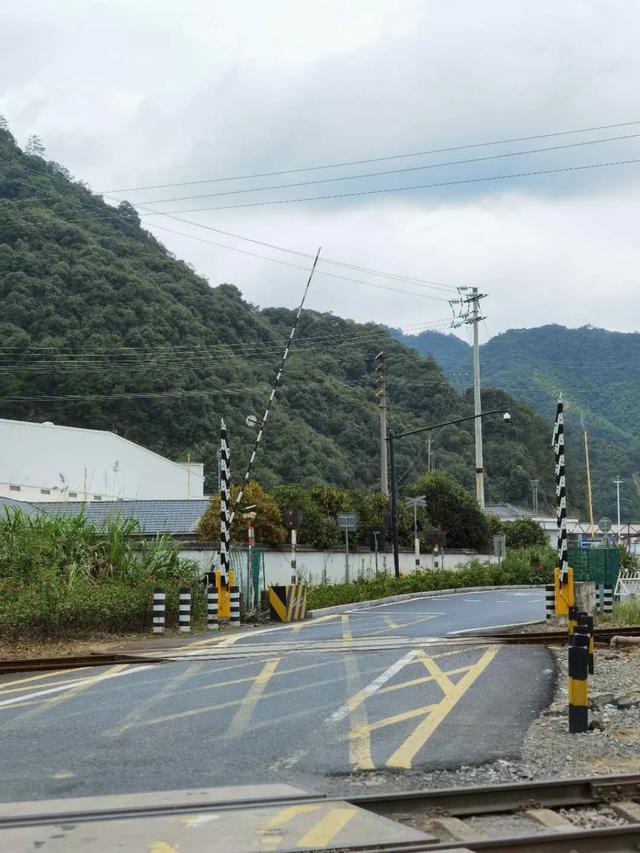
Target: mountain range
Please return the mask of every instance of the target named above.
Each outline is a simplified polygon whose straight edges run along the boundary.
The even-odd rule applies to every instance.
[[[588,436],[595,521],[603,514],[616,520],[616,478],[621,477],[621,515],[623,520],[640,519],[640,333],[620,333],[593,327],[570,328],[560,325],[546,325],[537,328],[509,330],[493,337],[480,346],[481,380],[483,385],[499,387],[528,403],[539,413],[553,418],[558,393],[563,393],[568,448],[573,457],[584,460],[584,431]],[[451,383],[461,391],[472,383],[472,347],[456,335],[429,331],[409,336],[393,329],[393,336],[423,355],[435,359]],[[580,490],[585,495],[585,476],[581,474]]]
[[[60,165],[19,149],[6,126],[0,127],[0,389],[0,416],[110,430],[175,459],[204,461],[209,492],[217,489],[217,450],[220,419],[224,417],[229,430],[234,480],[241,480],[257,434],[250,415],[261,418],[296,312],[283,308],[259,308],[248,303],[233,284],[213,286],[144,229],[134,208],[125,202],[113,208]],[[379,432],[373,361],[381,349],[386,355],[390,424],[397,432],[472,413],[472,395],[449,382],[436,362],[394,338],[378,323],[360,324],[328,314],[304,311],[257,457],[254,474],[264,485],[330,483],[353,488],[377,488],[379,481]],[[486,389],[482,405],[512,411],[513,425],[505,425],[501,418],[487,418],[484,428],[487,501],[529,504],[531,478],[539,479],[541,509],[552,511],[554,496],[554,463],[549,441],[552,422],[501,389]],[[473,489],[474,447],[472,426],[463,424],[434,432],[431,461],[467,487]],[[427,470],[427,441],[424,435],[398,441],[398,482],[401,492]],[[569,476],[574,512],[584,510],[576,465]]]

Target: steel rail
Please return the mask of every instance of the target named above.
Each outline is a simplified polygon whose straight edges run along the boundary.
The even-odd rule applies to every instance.
[[[131,665],[163,662],[167,659],[152,656],[146,657],[123,654],[97,653],[81,656],[68,656],[56,658],[18,659],[0,660],[0,675],[24,672],[36,671],[41,672],[71,669],[86,667],[107,666],[119,664],[127,664]]]
[[[285,807],[289,805],[318,803],[325,804],[347,803],[382,816],[398,820],[425,814],[446,812],[455,816],[466,816],[515,811],[525,807],[561,807],[603,804],[618,799],[632,799],[640,797],[640,774],[620,774],[518,783],[510,783],[490,786],[424,790],[415,792],[330,797],[323,794],[306,794],[267,798],[251,798],[243,800],[218,801],[196,800],[176,805],[138,806],[123,806],[85,811],[79,808],[59,812],[3,815],[0,803],[0,829],[26,825],[157,816],[171,814],[236,810],[240,811],[252,808]],[[38,807],[37,801],[31,805]]]

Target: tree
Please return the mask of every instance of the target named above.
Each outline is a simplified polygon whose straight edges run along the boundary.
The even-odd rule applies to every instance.
[[[515,548],[536,547],[548,545],[548,538],[541,526],[531,518],[524,518],[503,523],[503,528],[506,538],[506,544],[507,548]]]
[[[281,512],[273,496],[267,493],[257,481],[249,481],[245,488],[240,509],[235,515],[231,529],[231,541],[237,544],[245,545],[247,540],[247,522],[242,517],[242,506],[256,505],[251,511],[256,513],[254,523],[256,543],[277,546],[286,540],[286,531],[282,523]],[[220,537],[220,496],[213,496],[209,506],[198,525],[198,533],[201,538],[218,542]],[[231,486],[231,507],[234,506],[239,490],[239,486]]]
[[[479,508],[474,497],[455,481],[442,472],[434,472],[424,476],[408,490],[413,495],[424,495],[427,503],[426,512],[429,520],[434,527],[445,531],[447,547],[461,547],[481,550],[487,546],[490,536],[489,524],[486,517]]]
[[[46,150],[42,141],[35,133],[28,138],[26,146],[26,153],[33,156],[44,157]]]

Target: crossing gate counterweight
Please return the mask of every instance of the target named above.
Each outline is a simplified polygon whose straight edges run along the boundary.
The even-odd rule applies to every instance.
[[[306,614],[306,584],[295,584],[269,587],[269,607],[271,620],[282,622],[302,621]]]

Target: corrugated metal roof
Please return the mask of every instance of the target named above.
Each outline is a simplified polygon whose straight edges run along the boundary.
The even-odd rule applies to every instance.
[[[103,502],[39,502],[32,505],[51,514],[77,515],[83,512],[88,519],[98,524],[112,518],[136,519],[140,524],[143,532],[149,534],[162,533],[179,534],[195,532],[200,519],[208,507],[210,499],[182,500],[127,500]]]
[[[486,504],[485,511],[490,514],[506,520],[510,519],[513,520],[524,518],[532,518],[536,517],[536,513],[526,509],[507,503],[501,503],[497,504]]]

